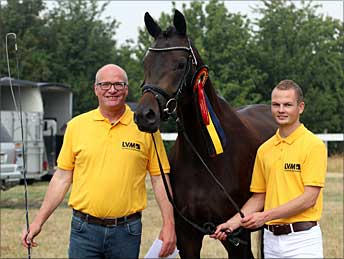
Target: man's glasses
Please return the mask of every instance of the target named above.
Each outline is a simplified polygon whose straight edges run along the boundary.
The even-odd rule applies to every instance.
[[[102,90],[108,90],[111,88],[112,84],[116,90],[123,90],[124,88],[127,84],[126,82],[100,82],[95,85],[99,86]]]

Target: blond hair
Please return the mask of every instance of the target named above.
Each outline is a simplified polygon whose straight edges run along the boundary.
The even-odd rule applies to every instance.
[[[304,101],[303,92],[301,88],[297,83],[292,80],[282,80],[277,84],[273,90],[277,89],[282,90],[287,90],[292,89],[295,91],[297,99],[298,104],[299,103]]]

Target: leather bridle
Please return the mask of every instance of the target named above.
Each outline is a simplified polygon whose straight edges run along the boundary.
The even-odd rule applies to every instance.
[[[171,115],[176,113],[177,105],[179,99],[184,90],[187,86],[188,82],[187,83],[188,76],[191,70],[192,65],[197,66],[197,61],[189,39],[188,40],[189,46],[180,46],[160,48],[150,47],[149,46],[148,51],[159,52],[180,51],[184,51],[188,52],[188,56],[186,66],[181,80],[180,81],[176,92],[171,95],[163,89],[156,85],[142,83],[142,94],[149,92],[153,94],[159,104],[159,108],[162,120],[167,120]],[[164,98],[165,102],[161,99]]]

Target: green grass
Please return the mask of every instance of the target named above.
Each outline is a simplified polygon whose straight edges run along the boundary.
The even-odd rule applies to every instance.
[[[343,181],[343,174],[328,174],[324,191],[324,201],[323,216],[320,223],[323,234],[325,258],[343,258]],[[1,229],[1,258],[23,258],[27,257],[27,250],[22,247],[20,241],[21,232],[25,224],[24,193],[24,186],[17,186],[9,190],[1,193],[1,215],[0,219]],[[57,209],[44,226],[42,231],[36,240],[39,244],[38,248],[33,249],[31,258],[66,258],[68,246],[71,214],[71,209],[67,206],[65,198],[64,203]],[[147,181],[148,193],[148,206],[143,215],[143,233],[140,257],[143,257],[154,240],[158,237],[161,225],[161,219],[160,212],[156,204],[153,193],[150,187],[150,180]],[[29,217],[31,221],[41,205],[48,183],[46,182],[38,182],[28,186],[29,208]],[[202,258],[226,258],[226,253],[218,241],[206,237],[203,243],[203,247],[201,253]]]
[[[328,158],[328,162],[327,171],[329,172],[342,173],[343,175],[344,171],[344,155],[342,154],[340,155],[336,154],[338,155],[334,155]]]

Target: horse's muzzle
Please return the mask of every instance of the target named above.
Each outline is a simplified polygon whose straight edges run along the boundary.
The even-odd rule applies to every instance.
[[[146,132],[153,133],[157,131],[160,125],[160,121],[159,116],[161,115],[157,115],[152,109],[148,108],[143,108],[145,109],[135,111],[134,116],[134,120],[138,127],[140,131]]]

